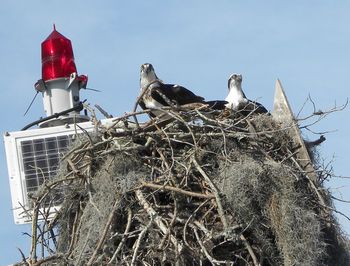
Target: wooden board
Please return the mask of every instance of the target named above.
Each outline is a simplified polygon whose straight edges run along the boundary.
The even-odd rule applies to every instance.
[[[289,128],[294,140],[300,147],[296,155],[297,160],[300,165],[307,174],[310,179],[317,185],[317,176],[308,152],[303,139],[301,135],[301,132],[293,114],[293,113],[287,98],[281,83],[279,79],[277,79],[275,85],[274,107],[273,108],[272,115],[275,121],[281,123],[282,127]]]

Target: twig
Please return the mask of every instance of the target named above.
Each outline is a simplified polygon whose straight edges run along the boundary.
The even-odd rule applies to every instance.
[[[350,203],[350,201],[337,198],[338,197],[331,196],[332,199],[342,202],[346,203]]]
[[[350,221],[350,217],[349,217],[342,212],[337,210],[337,209],[330,207],[326,205],[323,205],[323,207],[328,209],[339,214],[345,218],[349,221]]]
[[[201,250],[205,255],[210,262],[214,265],[222,264],[226,264],[230,262],[226,261],[219,261],[213,258],[209,253],[205,247],[199,236],[196,228],[193,228],[194,233],[199,244],[201,248]]]
[[[127,238],[127,235],[129,232],[132,220],[132,211],[128,206],[127,211],[128,209],[128,215],[127,224],[124,233],[120,242],[112,257],[108,263],[108,265],[112,264],[116,258],[121,249],[125,242]]]
[[[154,209],[151,206],[144,197],[142,191],[138,189],[138,190],[135,191],[136,196],[139,201],[140,204],[145,210],[149,215],[149,216],[153,218],[153,220],[162,232],[163,234],[167,234],[168,230],[168,229]],[[174,246],[177,251],[178,255],[179,253],[180,255],[183,248],[182,245],[178,243],[177,239],[171,234],[170,235],[170,239]]]
[[[32,243],[30,255],[30,264],[34,264],[36,262],[37,258],[36,252],[37,240],[37,227],[38,215],[40,204],[37,200],[34,204],[33,212],[32,217]]]
[[[132,266],[137,265],[136,263],[135,263],[138,251],[139,248],[142,240],[144,236],[150,227],[152,223],[152,216],[150,220],[148,223],[143,229],[139,235],[138,239],[137,240],[134,245],[134,251],[131,263]]]
[[[252,259],[255,266],[260,266],[260,265],[256,256],[251,246],[247,240],[244,236],[243,234],[244,233],[240,234],[240,238],[248,251]]]
[[[174,196],[174,210],[173,217],[168,228],[168,229],[167,233],[163,236],[163,238],[160,243],[159,246],[160,251],[162,248],[163,250],[164,244],[165,244],[167,239],[168,239],[172,229],[176,220],[176,218],[178,214],[178,207],[177,200],[175,196],[176,195],[172,195]]]
[[[188,196],[202,198],[208,199],[212,199],[216,197],[212,194],[205,194],[189,191],[184,190],[176,187],[165,185],[158,185],[153,183],[143,182],[142,181],[142,186],[161,190],[167,190],[183,194]]]
[[[222,222],[225,229],[227,229],[228,226],[226,218],[224,212],[223,206],[222,206],[220,197],[219,192],[218,190],[209,177],[201,167],[198,163],[195,157],[193,155],[192,160],[192,161],[197,169],[201,174],[209,185],[213,192],[215,196],[217,205],[218,207],[218,212]]]
[[[191,228],[196,227],[202,231],[208,239],[211,235],[211,232],[201,223],[199,221],[192,218],[192,221],[194,222],[188,222],[188,224]],[[176,221],[177,221],[184,224],[186,223],[188,219],[185,219],[187,220],[177,217],[176,216]],[[173,218],[174,216],[173,217],[172,213],[168,213],[169,217]]]
[[[115,213],[116,210],[119,204],[119,198],[117,198],[111,210],[111,212],[105,225],[104,229],[96,247],[90,259],[87,264],[88,266],[92,265],[98,252],[102,246],[105,241],[108,230],[113,220]]]
[[[183,237],[184,241],[189,248],[192,249],[190,245],[188,243],[186,239],[186,232],[187,226],[190,222],[190,221],[193,217],[199,210],[200,209],[209,201],[207,200],[205,201],[199,205],[193,213],[189,216],[184,225],[183,230]]]
[[[67,254],[70,255],[73,249],[73,245],[75,244],[76,236],[77,238],[77,233],[78,225],[80,225],[80,223],[78,224],[77,225],[80,212],[80,208],[78,206],[74,220],[72,228],[71,236],[71,240],[69,246]]]
[[[64,259],[64,254],[56,254],[51,256],[40,260],[33,264],[30,265],[32,266],[39,266],[50,261],[61,259]]]
[[[91,229],[89,228],[88,232],[87,232],[85,241],[83,246],[77,259],[75,263],[75,265],[80,265],[80,261],[82,257],[86,247],[87,246],[90,235]]]
[[[114,117],[107,112],[100,106],[97,104],[93,105],[107,118],[112,118]]]
[[[17,247],[17,248],[21,255],[22,261],[25,266],[29,266],[29,265],[24,254],[21,249]]]

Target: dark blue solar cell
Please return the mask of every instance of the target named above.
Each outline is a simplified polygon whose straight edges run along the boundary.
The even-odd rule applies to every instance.
[[[59,163],[59,158],[58,154],[49,154],[48,157],[49,170],[52,171],[56,171],[58,167]]]
[[[57,139],[56,137],[52,137],[50,138],[46,138],[45,141],[47,154],[56,154],[58,153],[57,146]]]
[[[35,157],[36,167],[41,168],[41,169],[46,167],[47,169],[47,156],[45,155],[40,155]]]
[[[21,146],[22,154],[23,158],[30,157],[32,157],[34,155],[33,150],[33,141],[31,140],[27,141],[25,141],[21,142]]]
[[[45,154],[45,148],[44,139],[35,139],[34,141],[33,139],[34,149],[34,155],[37,156],[43,154]]]
[[[23,167],[25,178],[25,182],[27,193],[34,193],[45,180],[48,180],[56,176],[59,165],[60,156],[69,149],[68,148],[72,141],[72,137],[64,135],[63,136],[53,137],[31,140],[21,141],[21,148],[23,163]],[[58,190],[57,192],[52,193],[52,196],[45,200],[44,205],[51,206],[52,202],[58,203],[62,201],[62,196]]]
[[[67,150],[69,144],[69,140],[68,136],[60,136],[56,138],[58,139],[58,145],[60,153],[61,152],[63,152]]]
[[[38,181],[36,175],[28,175],[26,179],[26,182],[27,190],[31,189],[39,187],[38,186]]]
[[[33,157],[31,158],[25,158],[23,159],[23,163],[25,175],[28,175],[36,173],[35,166],[34,158]]]

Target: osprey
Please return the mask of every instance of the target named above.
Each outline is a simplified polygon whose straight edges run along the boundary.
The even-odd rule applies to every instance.
[[[157,76],[152,65],[153,64],[146,63],[141,66],[140,74],[141,98],[139,101],[140,106],[144,109],[151,109],[151,116],[166,116],[164,111],[158,110],[162,107],[167,106],[177,107],[188,104],[195,103],[207,104],[211,108],[220,110],[225,108],[226,101],[210,101],[206,102],[203,97],[196,95],[189,90],[181,86],[173,84],[164,84]]]
[[[257,102],[247,99],[242,89],[242,75],[234,73],[229,78],[228,82],[228,86],[229,92],[225,100],[227,101],[226,107],[235,111],[238,111],[245,115],[247,115],[251,113],[268,113],[268,112],[265,107],[261,104]]]

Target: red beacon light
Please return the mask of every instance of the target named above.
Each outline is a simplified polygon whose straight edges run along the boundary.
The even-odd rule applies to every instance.
[[[79,90],[86,87],[88,79],[87,76],[83,75],[78,76],[74,58],[73,50],[71,41],[56,30],[55,25],[52,32],[41,44],[42,78],[35,85],[35,89],[41,93],[42,91],[44,107],[47,116],[51,116],[65,111],[75,107],[80,104]],[[78,111],[72,111],[66,115],[41,124],[40,127],[53,126],[66,123],[70,123],[73,121],[84,121],[88,120],[88,116],[81,116]]]
[[[42,42],[41,46],[42,60],[42,79],[45,81],[58,78],[65,77],[69,77],[73,72],[77,73],[71,41],[57,31],[54,24],[54,29],[50,35],[48,36],[46,40]]]

